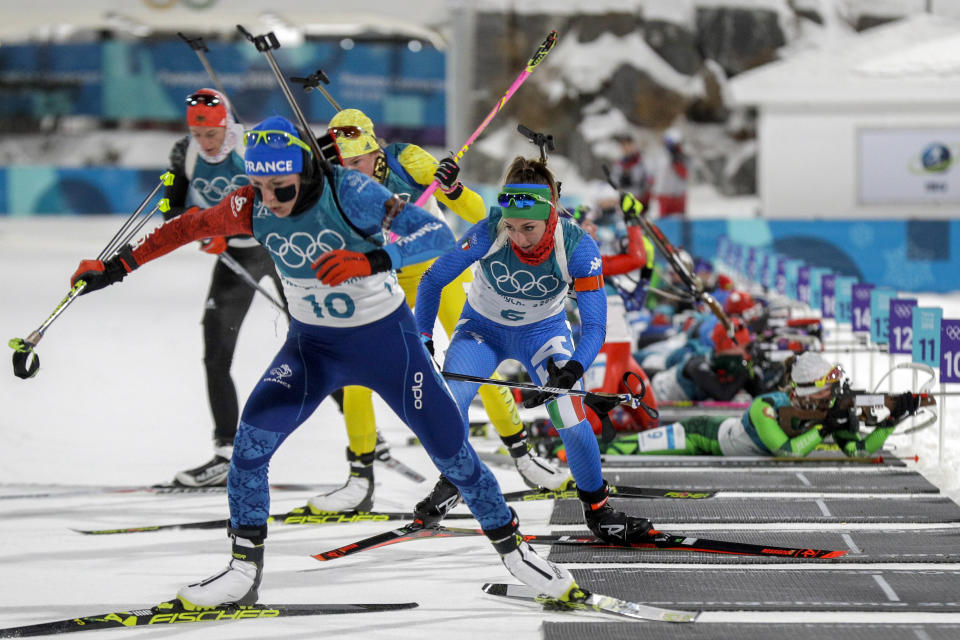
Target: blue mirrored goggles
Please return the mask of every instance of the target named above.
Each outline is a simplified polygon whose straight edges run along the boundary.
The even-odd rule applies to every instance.
[[[550,201],[537,194],[531,193],[500,193],[498,196],[498,203],[500,207],[506,208],[512,206],[519,209],[531,208],[540,203],[544,204],[551,205]]]

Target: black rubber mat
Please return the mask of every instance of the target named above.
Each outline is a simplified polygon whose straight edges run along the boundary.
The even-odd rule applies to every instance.
[[[710,568],[648,567],[634,569],[620,568],[573,569],[572,574],[582,587],[603,594],[662,607],[711,611],[849,611],[960,612],[960,570],[873,570],[849,568],[806,570],[773,567],[759,568]]]
[[[705,623],[683,624],[648,624],[632,622],[546,622],[542,626],[542,640],[582,640],[586,639],[609,640],[769,640],[773,638],[780,640],[955,640],[960,637],[960,624],[892,624],[861,624],[809,623],[797,624]]]
[[[857,467],[867,465],[874,467],[905,467],[906,463],[887,452],[882,451],[866,459],[849,460],[836,451],[816,452],[803,459],[780,459],[761,457],[688,456],[683,455],[663,456],[633,456],[603,455],[602,460],[604,467],[641,467],[645,468],[664,467],[753,467],[761,466],[809,468],[841,466],[846,467]]]
[[[917,472],[900,469],[888,469],[875,473],[851,473],[843,471],[810,469],[785,471],[766,469],[762,471],[714,471],[707,469],[673,470],[669,471],[652,469],[640,471],[610,471],[603,474],[611,484],[686,490],[739,491],[768,492],[780,491],[791,492],[901,493],[939,493],[939,489]]]
[[[809,561],[827,564],[874,563],[885,562],[918,563],[960,563],[960,529],[814,531],[754,530],[714,530],[672,529],[670,532],[692,537],[699,537],[772,546],[848,550],[845,556],[825,561]],[[554,562],[601,564],[605,563],[722,564],[788,564],[802,561],[790,557],[768,556],[750,556],[651,549],[593,548],[571,545],[556,544],[551,546],[548,557]],[[590,535],[585,527],[579,534]]]
[[[639,499],[611,499],[612,506],[631,515],[646,517],[656,523],[770,523],[779,522],[840,523],[935,523],[960,522],[960,506],[947,498],[929,497],[906,499],[887,499],[785,498],[774,500],[762,498],[755,499],[715,497],[701,500]],[[549,525],[573,525],[583,523],[582,509],[579,500],[560,500],[555,502]]]

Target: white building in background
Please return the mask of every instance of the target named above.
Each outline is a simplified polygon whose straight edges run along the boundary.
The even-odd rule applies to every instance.
[[[863,32],[742,74],[730,80],[731,101],[738,106],[755,106],[758,111],[758,140],[757,181],[762,215],[769,218],[960,218],[960,21],[922,14]]]

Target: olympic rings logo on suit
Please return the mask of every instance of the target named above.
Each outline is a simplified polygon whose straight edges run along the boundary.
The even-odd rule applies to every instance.
[[[212,205],[221,201],[230,193],[243,186],[249,184],[249,178],[245,175],[240,174],[228,180],[225,176],[217,176],[211,181],[201,177],[194,177],[190,183],[191,187],[196,189],[203,198]]]
[[[537,278],[530,272],[525,270],[511,271],[505,263],[493,260],[490,264],[490,271],[494,278],[496,287],[500,292],[508,295],[515,294],[522,294],[534,298],[545,298],[558,292],[562,283],[557,277],[551,274],[547,274]]]
[[[298,268],[312,263],[320,256],[332,250],[344,248],[346,244],[342,236],[334,230],[324,230],[315,237],[306,232],[297,232],[288,237],[272,232],[267,236],[263,244],[272,254],[277,256],[287,266],[291,268]]]

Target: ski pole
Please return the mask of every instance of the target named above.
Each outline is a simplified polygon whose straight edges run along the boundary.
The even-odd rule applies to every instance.
[[[14,374],[23,380],[35,376],[39,368],[39,358],[34,349],[48,328],[82,292],[87,283],[82,280],[77,280],[71,289],[42,324],[24,339],[16,337],[9,340],[8,345],[14,352],[12,358]],[[123,224],[96,258],[101,261],[112,256],[119,248],[130,241],[157,210],[166,210],[169,206],[164,199],[137,223],[137,219],[150,201],[155,196],[162,186],[169,186],[173,181],[173,174],[167,172],[162,174],[157,185]]]
[[[454,161],[459,161],[468,149],[506,103],[519,88],[536,67],[553,48],[557,41],[557,32],[553,29],[540,44],[522,72],[518,76],[490,112],[457,153],[453,157]],[[414,203],[421,208],[439,186],[439,182],[435,178]]]
[[[319,90],[324,96],[333,108],[338,112],[342,110],[341,106],[337,102],[322,85],[331,83],[329,78],[323,70],[318,68],[316,72],[304,78],[296,77],[290,77],[290,81],[302,83],[305,93],[314,90]]]
[[[262,294],[281,312],[286,313],[285,307],[254,279],[250,273],[234,258],[225,252],[218,255],[218,259],[222,262],[251,287]]]
[[[556,393],[558,395],[570,395],[588,398],[597,398],[605,400],[615,400],[620,404],[627,405],[634,409],[641,408],[653,419],[659,419],[659,412],[645,404],[641,399],[642,395],[635,395],[631,393],[617,394],[602,392],[589,392],[576,389],[567,389],[543,386],[530,383],[494,379],[450,372],[442,372],[443,376],[448,379],[483,384],[509,387],[532,391]]]

